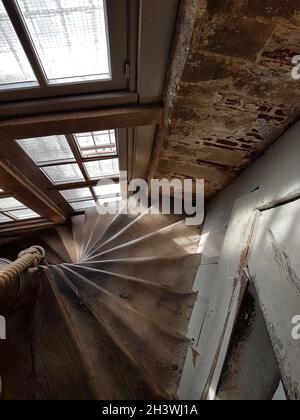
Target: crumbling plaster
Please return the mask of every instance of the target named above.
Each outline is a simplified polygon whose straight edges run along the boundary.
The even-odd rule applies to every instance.
[[[149,170],[149,178],[157,177],[178,178],[204,178],[206,182],[206,197],[210,198],[230,182],[298,119],[300,112],[300,82],[292,78],[292,57],[300,53],[300,0],[182,0],[180,8],[165,96],[165,113],[162,127],[158,133]]]

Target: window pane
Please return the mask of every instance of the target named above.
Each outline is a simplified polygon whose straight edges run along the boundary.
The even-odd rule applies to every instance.
[[[39,218],[40,216],[36,213],[33,211],[29,209],[22,209],[24,210],[10,211],[8,214],[18,220],[24,220],[28,219]]]
[[[79,134],[75,134],[75,138],[81,151],[82,156],[85,157],[111,155],[117,155],[116,141],[115,130],[109,130],[107,131],[94,132]]]
[[[7,197],[9,198],[4,198],[0,199],[0,210],[4,211],[5,210],[9,210],[23,208],[25,207],[22,203],[15,199],[11,197]]]
[[[102,177],[107,176],[118,175],[119,173],[119,164],[118,159],[108,159],[106,160],[87,162],[85,164],[86,169],[91,180],[92,179],[98,179]]]
[[[2,223],[13,222],[11,221],[13,220],[8,217],[2,214],[0,214],[0,223]]]
[[[25,22],[47,77],[50,83],[62,83],[89,80],[110,79],[110,70],[108,48],[105,5],[105,0],[17,0]]]
[[[64,165],[61,165],[48,167],[44,167],[43,170],[50,179],[54,184],[60,184],[71,183],[75,182],[84,181],[84,178],[78,165],[76,164],[68,164]]]
[[[89,201],[74,202],[70,203],[71,207],[76,211],[84,210],[89,208],[96,207],[96,204],[94,200],[87,200]]]
[[[74,156],[65,137],[63,136],[51,136],[47,137],[35,138],[16,141],[24,150],[34,161],[37,164],[42,164],[51,162],[62,161],[75,160]]]
[[[121,197],[117,196],[114,197],[100,198],[99,197],[97,201],[98,205],[103,205],[107,203],[121,201]]]
[[[120,195],[120,184],[113,184],[109,185],[100,185],[96,187],[94,187],[94,190],[98,198],[99,197],[103,197]]]
[[[33,86],[38,85],[37,81],[15,31],[6,11],[3,4],[2,0],[0,0],[0,89],[17,88],[23,86]]]
[[[81,189],[76,189],[61,191],[62,196],[68,201],[73,201],[83,199],[92,198],[92,196],[91,192],[89,188],[79,188]]]

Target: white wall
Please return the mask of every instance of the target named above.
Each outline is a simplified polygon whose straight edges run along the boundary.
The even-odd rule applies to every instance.
[[[300,123],[297,123],[284,135],[261,157],[212,200],[207,207],[207,215],[202,235],[203,251],[203,258],[194,287],[198,292],[198,299],[190,322],[189,333],[192,343],[187,358],[178,394],[181,399],[201,399],[205,390],[215,381],[214,388],[217,384],[218,374],[216,370],[220,369],[225,356],[216,362],[215,356],[220,350],[227,351],[226,335],[223,330],[228,328],[228,317],[234,303],[229,297],[234,293],[234,280],[238,279],[238,253],[244,249],[239,250],[231,249],[231,253],[236,254],[232,260],[232,254],[228,255],[228,247],[232,247],[232,243],[236,240],[235,249],[238,245],[238,234],[242,242],[249,237],[249,230],[243,230],[245,225],[251,220],[246,210],[265,209],[300,196]],[[232,271],[232,280],[227,278]],[[229,321],[229,335],[231,324]],[[228,261],[230,265],[228,272]],[[215,389],[212,390],[213,397]]]

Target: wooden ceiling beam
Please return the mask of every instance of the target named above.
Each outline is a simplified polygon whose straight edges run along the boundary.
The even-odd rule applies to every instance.
[[[126,128],[139,126],[154,125],[160,125],[162,117],[162,104],[154,104],[145,106],[123,107],[104,109],[94,111],[72,112],[43,115],[38,116],[4,120],[0,121],[0,143],[4,143],[10,140],[39,137],[44,136],[106,130]]]
[[[36,219],[38,220],[25,221],[21,222],[15,221],[10,222],[12,223],[3,224],[0,228],[0,247],[1,245],[1,239],[10,237],[11,233],[13,233],[13,235],[18,236],[18,234],[31,233],[32,233],[37,230],[42,230],[51,228],[54,226],[53,222],[49,222],[48,220],[44,219]]]
[[[46,194],[30,181],[16,168],[4,158],[0,158],[0,170],[1,188],[3,188],[7,194],[11,194],[12,196],[37,213],[43,218],[47,219],[55,223],[64,223],[66,220],[65,216],[60,208],[45,195]]]

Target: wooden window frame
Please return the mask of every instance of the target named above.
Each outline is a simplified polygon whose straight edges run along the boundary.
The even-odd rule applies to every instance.
[[[127,50],[128,56],[126,62],[131,65],[126,67],[127,83],[125,89],[103,89],[103,82],[99,83],[96,91],[91,88],[89,92],[80,89],[77,95],[66,90],[55,97],[48,95],[41,97],[30,89],[30,95],[22,97],[15,96],[0,102],[0,170],[4,188],[8,194],[24,201],[26,205],[42,215],[41,223],[56,224],[65,222],[65,218],[75,213],[58,191],[58,187],[62,189],[72,189],[97,186],[98,181],[92,181],[55,186],[47,178],[24,152],[24,156],[15,156],[14,140],[72,133],[118,129],[120,136],[120,146],[119,155],[121,172],[129,168],[129,179],[134,165],[131,154],[137,142],[144,148],[147,142],[144,132],[135,140],[134,127],[146,128],[150,126],[156,127],[161,124],[163,116],[161,100],[169,49],[173,35],[178,0],[170,0],[163,3],[159,0],[113,0],[126,2],[129,34],[127,40]],[[155,34],[155,39],[159,39],[160,47],[152,51],[153,39],[153,30]],[[6,226],[4,223],[0,228],[1,233]],[[23,222],[17,222],[18,228],[22,226]],[[149,21],[149,9],[152,13]],[[119,182],[118,176],[113,181]],[[6,4],[12,0],[4,0]],[[31,225],[39,223],[33,221]]]
[[[132,142],[131,136],[133,129],[127,127],[160,126],[163,116],[163,108],[161,103],[141,106],[126,106],[94,111],[69,112],[11,119],[0,121],[0,143],[1,153],[0,162],[1,188],[8,194],[24,202],[25,205],[40,214],[44,221],[48,219],[55,224],[64,223],[67,217],[77,214],[63,197],[58,190],[63,190],[97,186],[98,180],[92,180],[69,184],[53,185],[21,147],[14,141],[30,138],[58,135],[67,135],[71,132],[80,133],[113,129],[118,130],[118,152],[120,163],[120,171],[128,170],[129,166],[129,155]],[[8,224],[3,223],[0,227],[2,233]],[[119,182],[119,177],[108,177],[115,182]],[[22,222],[16,222],[20,227]],[[145,139],[142,135],[141,141]]]
[[[107,92],[132,92],[136,91],[136,69],[134,64],[128,73],[130,60],[134,61],[137,53],[137,39],[131,39],[136,38],[137,34],[133,31],[129,31],[130,27],[137,25],[136,21],[138,13],[139,5],[138,0],[115,0],[113,1],[105,0],[106,4],[108,29],[108,43],[110,47],[111,75],[111,80],[87,81],[54,85],[47,82],[47,79],[21,15],[18,6],[14,0],[2,0],[11,22],[23,48],[38,82],[39,86],[25,88],[7,89],[0,90],[0,104],[13,101],[66,97],[70,95],[95,94],[104,94]]]
[[[86,168],[84,164],[86,162],[98,162],[103,160],[114,159],[119,159],[119,154],[112,155],[87,157],[83,157],[80,150],[79,146],[73,133],[65,135],[65,136],[72,151],[75,158],[74,163],[77,163],[83,175],[85,181],[81,183],[80,182],[81,186],[77,188],[89,188],[93,198],[96,204],[98,198],[95,192],[93,187],[96,186],[100,179],[112,179],[109,176],[97,179],[98,180],[91,180],[89,176]],[[74,183],[72,183],[72,188],[68,188],[64,188],[66,184],[58,184],[54,185],[54,189],[58,191],[65,191],[70,189],[74,189],[73,186]],[[116,141],[117,151],[119,147],[119,143],[118,132],[119,131],[115,130]],[[119,177],[114,177],[114,179],[119,179]],[[71,187],[71,183],[68,185]],[[80,199],[75,201],[81,201]]]
[[[113,180],[115,182],[119,182],[119,176],[107,176],[101,177],[95,180],[90,179],[85,164],[87,162],[97,162],[112,159],[119,159],[120,142],[119,137],[125,133],[119,133],[119,130],[115,130],[115,134],[117,153],[113,155],[103,155],[87,157],[83,157],[78,143],[74,134],[62,134],[66,139],[75,159],[70,159],[37,163],[32,160],[32,164],[36,166],[40,171],[40,178],[45,177],[51,184],[51,189],[57,192],[83,188],[89,188],[92,196],[91,199],[95,201],[95,205],[99,197],[95,192],[93,187],[97,186],[99,181],[105,181],[105,179]],[[54,183],[43,170],[45,167],[69,165],[70,164],[77,164],[80,169],[83,176],[84,180],[79,182],[59,183]],[[16,143],[16,145],[18,152],[27,156],[31,159],[29,156],[20,144]],[[68,206],[72,208],[73,213],[77,213],[72,207],[71,202],[61,195]],[[89,201],[85,199],[79,199],[77,200],[72,200],[72,202]],[[120,167],[120,160],[119,165]]]

